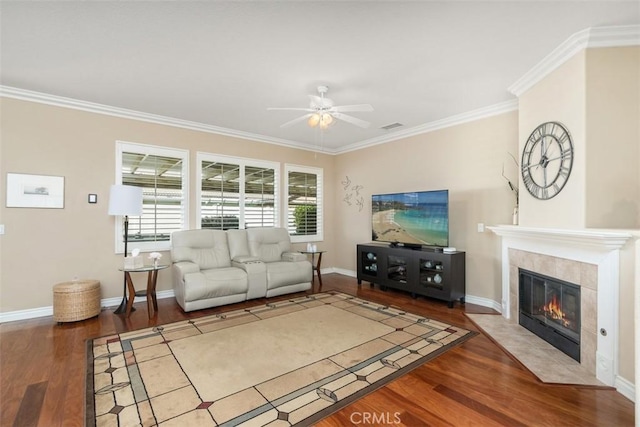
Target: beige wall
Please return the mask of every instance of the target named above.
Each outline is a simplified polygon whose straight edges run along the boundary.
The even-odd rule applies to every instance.
[[[586,64],[586,79],[587,169],[589,173],[586,177],[586,226],[604,228],[640,228],[640,137],[640,47],[623,47],[625,48],[587,49]]]
[[[585,197],[586,228],[634,229],[635,239],[640,238],[640,47],[624,47],[622,48],[590,49],[586,50],[586,135],[587,139]],[[630,319],[634,319],[635,277],[635,264],[640,258],[633,240],[621,250],[620,301],[620,375],[627,379],[634,378],[634,324]]]
[[[570,176],[563,190],[551,200],[539,200],[530,195],[524,185],[520,175],[520,225],[556,228],[585,228],[585,183],[586,167],[585,104],[586,100],[585,89],[585,52],[581,51],[560,67],[519,97],[519,137],[520,145],[517,153],[521,154],[525,144],[532,131],[540,124],[549,121],[556,121],[564,124],[572,136],[574,148],[574,161]]]
[[[640,252],[636,243],[640,238],[640,230],[636,229],[634,230],[624,230],[632,232],[633,238],[620,250],[620,282],[619,299],[620,303],[619,308],[619,346],[620,358],[619,375],[633,383],[635,374],[635,328],[637,327],[634,323],[634,301],[637,290],[635,285],[636,281],[636,266],[640,261]]]
[[[561,193],[551,200],[541,201],[529,196],[520,179],[521,197],[520,225],[527,226],[574,229],[579,228],[631,229],[634,236],[620,252],[620,270],[619,343],[620,359],[619,374],[630,381],[634,376],[634,333],[633,312],[635,269],[639,256],[635,251],[635,240],[640,234],[640,113],[640,47],[602,48],[583,50],[519,97],[519,112],[520,154],[531,131],[540,123],[553,120],[564,123],[572,134],[574,145],[574,165],[570,178]]]
[[[0,97],[0,140],[0,222],[7,230],[0,238],[0,313],[52,306],[51,285],[77,276],[101,280],[103,299],[121,296],[122,275],[117,271],[123,259],[114,253],[114,218],[107,215],[108,189],[115,179],[115,140],[190,149],[191,175],[190,202],[190,224],[195,227],[195,158],[198,151],[277,161],[324,168],[325,185],[325,240],[317,245],[326,251],[322,266],[355,272],[355,244],[370,241],[371,193],[439,189],[450,190],[450,244],[467,253],[467,295],[499,304],[501,300],[500,240],[492,232],[477,233],[477,224],[510,224],[514,200],[501,173],[504,164],[507,176],[514,182],[521,177],[507,153],[518,156],[530,132],[544,120],[563,121],[572,134],[576,151],[574,169],[565,189],[551,201],[539,201],[528,195],[521,182],[520,225],[556,228],[580,228],[603,221],[609,227],[638,227],[638,187],[640,179],[640,146],[637,115],[640,90],[637,76],[638,48],[591,50],[579,53],[520,97],[520,110],[336,156],[329,156],[290,148]],[[65,176],[65,209],[58,210],[5,208],[6,172]],[[621,375],[628,380],[633,379],[633,281],[638,256],[631,242],[621,253],[620,325]],[[345,191],[341,183],[348,176],[353,185],[363,185],[364,209],[345,203]],[[611,170],[599,160],[618,147],[624,155]],[[617,179],[613,196],[600,186],[602,175],[613,173]],[[166,270],[159,275],[159,290],[171,290],[170,272]],[[87,204],[88,193],[98,193],[98,205]],[[619,98],[630,108],[610,109]],[[623,204],[621,212],[603,206]],[[635,212],[635,226],[625,225]],[[616,138],[608,137],[611,120]],[[600,199],[603,207],[591,204]],[[603,118],[592,123],[593,117]]]
[[[541,201],[534,198],[525,190],[522,181],[520,225],[562,228],[640,228],[640,67],[640,48],[636,47],[587,49],[580,52],[525,93],[519,97],[519,126],[520,154],[529,135],[537,125],[547,121],[558,121],[566,125],[573,137],[574,149],[574,165],[569,180],[560,194],[550,200]]]
[[[634,228],[635,239],[640,238],[640,47],[589,49],[586,56],[587,130],[588,150],[587,154],[586,209],[586,227],[615,228]],[[635,338],[633,318],[635,293],[639,290],[634,287],[636,263],[640,261],[637,245],[632,240],[621,250],[620,302],[620,370],[620,376],[629,379],[634,378],[635,362]]]
[[[477,223],[489,225],[511,223],[515,198],[508,188],[507,181],[501,176],[502,166],[513,183],[517,182],[518,171],[508,152],[517,155],[517,112],[512,112],[336,156],[335,171],[339,182],[348,176],[353,185],[363,185],[361,193],[364,197],[364,207],[361,211],[354,205],[349,206],[343,199],[346,193],[339,185],[334,204],[338,221],[334,224],[340,237],[335,249],[338,253],[336,267],[352,271],[356,270],[355,244],[371,242],[371,194],[411,191],[449,189],[450,203],[450,245],[466,252],[466,291],[468,295],[499,302],[501,298],[501,279],[499,241],[495,235],[488,231],[477,233]]]
[[[0,98],[2,155],[0,162],[2,205],[0,209],[0,223],[5,225],[5,235],[1,236],[2,254],[0,269],[0,313],[52,306],[52,286],[56,283],[70,280],[74,277],[99,279],[102,285],[102,298],[119,297],[122,293],[122,274],[118,270],[122,262],[122,255],[115,255],[115,218],[107,214],[109,186],[115,182],[115,140],[186,149],[190,150],[190,225],[195,228],[195,175],[196,155],[198,151],[260,159],[296,164],[323,168],[326,188],[330,191],[334,186],[333,157],[312,152],[161,125],[4,98]],[[4,181],[7,172],[65,176],[65,209],[26,209],[5,207],[6,187]],[[324,241],[317,246],[330,250],[324,259],[327,266],[334,263],[333,199],[326,196]],[[158,291],[172,289],[170,269],[159,273]],[[87,204],[88,193],[98,194],[98,204]],[[169,254],[165,252],[163,260],[169,260]]]

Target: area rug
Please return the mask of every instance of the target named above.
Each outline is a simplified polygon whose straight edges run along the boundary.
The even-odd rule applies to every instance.
[[[89,340],[87,344],[87,393],[86,426],[153,426],[278,426],[309,425],[382,386],[470,338],[477,333],[393,308],[344,294],[331,292],[305,296],[240,310]]]

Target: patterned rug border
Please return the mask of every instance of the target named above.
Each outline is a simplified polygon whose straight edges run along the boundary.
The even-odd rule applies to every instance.
[[[94,367],[95,358],[94,351],[94,341],[116,336],[141,334],[146,331],[161,332],[168,326],[182,324],[193,324],[211,319],[224,319],[228,316],[239,313],[253,314],[271,310],[288,304],[299,305],[303,303],[330,297],[337,297],[354,304],[354,307],[364,307],[378,311],[382,311],[386,314],[406,320],[399,316],[412,316],[416,318],[416,323],[425,323],[434,322],[448,327],[440,331],[447,331],[449,327],[456,328],[457,332],[464,331],[463,335],[445,344],[438,342],[442,347],[438,348],[403,366],[394,367],[395,371],[340,399],[293,424],[287,424],[293,426],[304,426],[313,424],[388,384],[424,364],[479,334],[479,332],[474,331],[410,312],[400,308],[371,301],[355,296],[335,291],[330,291],[321,293],[281,300],[244,309],[236,309],[192,319],[188,319],[154,327],[149,327],[134,331],[113,334],[86,340],[85,425],[91,427],[96,426],[95,376]],[[217,426],[231,426],[241,424],[237,421],[241,416],[221,423],[214,421]],[[380,352],[370,359],[377,358],[377,362],[383,362],[384,352]],[[353,374],[359,370],[354,368],[360,364],[343,369]],[[396,344],[394,348],[388,349],[396,351],[400,345]],[[243,422],[251,420],[256,417],[246,418]],[[313,382],[305,387],[313,386]],[[157,422],[160,426],[164,421]],[[251,387],[258,387],[260,383]],[[288,314],[286,312],[277,316]],[[274,403],[268,402],[268,406]],[[276,406],[271,407],[277,410]],[[315,390],[319,393],[320,389]]]

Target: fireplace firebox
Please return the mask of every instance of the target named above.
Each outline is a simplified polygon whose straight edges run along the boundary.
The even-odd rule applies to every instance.
[[[580,363],[580,286],[519,268],[519,324],[526,328]]]

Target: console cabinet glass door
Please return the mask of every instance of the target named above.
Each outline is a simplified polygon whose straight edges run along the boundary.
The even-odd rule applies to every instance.
[[[376,277],[378,276],[378,257],[376,252],[363,251],[361,254],[361,260],[363,268],[362,273],[369,276]]]
[[[425,287],[441,290],[443,289],[444,275],[444,270],[443,263],[437,260],[426,258],[420,258],[420,284]]]
[[[387,279],[394,281],[401,283],[407,283],[407,258],[402,256],[388,255],[387,258]]]

